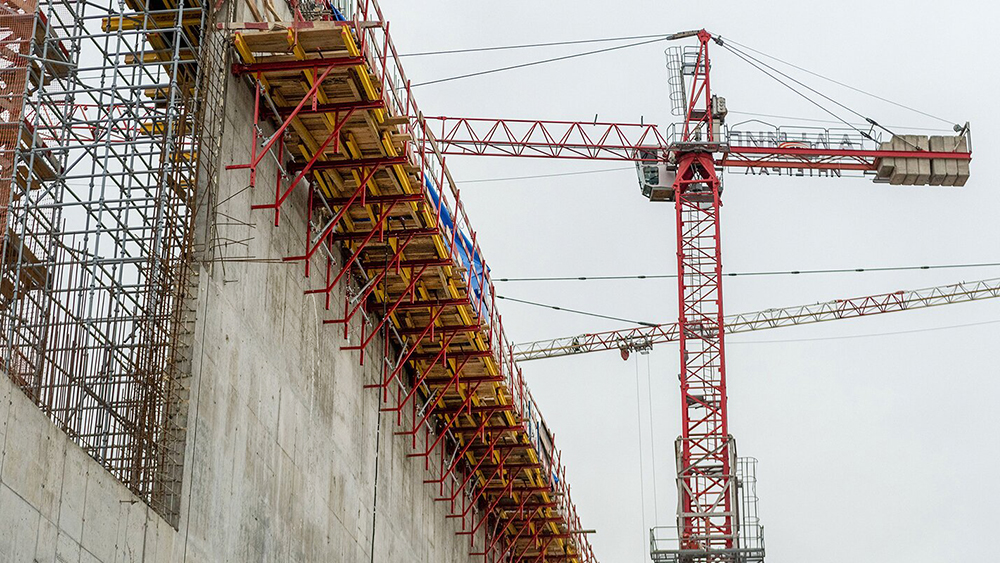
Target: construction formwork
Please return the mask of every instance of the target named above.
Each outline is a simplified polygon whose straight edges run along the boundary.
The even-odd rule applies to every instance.
[[[388,24],[376,2],[288,2],[294,21],[270,22],[232,22],[232,3],[137,0],[99,2],[0,0],[3,51],[0,157],[3,238],[1,347],[4,370],[45,412],[96,459],[175,526],[178,518],[184,436],[190,292],[195,259],[210,259],[223,238],[213,231],[194,233],[195,219],[213,209],[228,56],[239,57],[231,72],[245,78],[256,101],[250,160],[229,167],[249,171],[250,187],[258,186],[257,166],[264,157],[279,162],[273,201],[257,206],[279,225],[283,211],[307,216],[303,252],[288,259],[301,262],[330,311],[340,311],[324,322],[343,332],[361,362],[373,355],[385,368],[373,391],[432,476],[428,479],[470,540],[470,551],[489,561],[593,561],[593,555],[576,513],[555,443],[526,387],[503,332],[488,268],[444,159],[415,104],[388,33]],[[308,190],[306,209],[291,209],[287,199],[294,190]],[[330,302],[338,283],[350,288],[345,304]],[[385,348],[372,352],[376,336],[384,336]],[[265,2],[268,18],[279,19],[273,5]]]
[[[373,361],[381,367],[382,379],[369,387],[381,397],[382,411],[393,415],[397,434],[406,438],[431,475],[428,480],[470,540],[470,552],[488,561],[594,561],[593,554],[574,508],[560,455],[513,358],[513,348],[504,333],[489,270],[475,233],[430,127],[420,113],[388,31],[389,25],[376,1],[290,2],[295,21],[265,21],[266,14],[254,14],[258,21],[218,23],[218,29],[229,32],[236,57],[231,71],[244,81],[255,106],[247,161],[228,163],[228,173],[244,175],[258,202],[254,207],[278,228],[288,228],[281,219],[289,213],[306,215],[301,249],[292,249],[285,260],[299,263],[329,313],[323,323],[342,334],[360,362]],[[277,176],[261,174],[263,161],[279,163]],[[342,283],[349,289],[343,303],[331,299]],[[379,336],[396,351],[373,350]]]
[[[190,282],[196,185],[211,178],[210,158],[197,158],[202,134],[212,133],[213,126],[199,110],[212,88],[205,88],[202,37],[212,13],[197,2],[145,0],[79,2],[72,0],[5,0],[0,3],[0,35],[3,45],[0,183],[3,234],[0,345],[4,370],[47,415],[99,462],[175,526],[177,522],[184,437],[184,381],[188,324],[185,308]]]

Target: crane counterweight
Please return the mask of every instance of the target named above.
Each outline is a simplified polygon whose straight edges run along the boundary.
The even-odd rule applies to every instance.
[[[875,182],[886,182],[892,185],[964,186],[969,177],[969,162],[942,158],[916,158],[882,157],[876,163]],[[889,142],[880,144],[880,150],[893,151],[968,152],[968,140],[965,135],[952,136],[896,135]]]

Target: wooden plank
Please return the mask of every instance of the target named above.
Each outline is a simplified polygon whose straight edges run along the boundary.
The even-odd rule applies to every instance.
[[[291,29],[304,30],[314,29],[319,30],[338,30],[344,28],[357,28],[364,29],[373,27],[378,28],[383,26],[384,22],[373,20],[365,20],[358,22],[348,21],[344,22],[338,21],[297,21],[293,22],[283,21],[267,22],[262,19],[252,22],[239,22],[217,23],[216,28],[221,30],[240,31],[248,30],[259,31],[271,31]],[[244,0],[249,3],[254,0]]]
[[[263,0],[264,5],[267,10],[273,17],[275,21],[279,21],[282,19],[275,9],[271,1],[272,0]]]
[[[408,116],[387,116],[383,121],[381,125],[383,128],[396,127],[394,126],[404,125],[408,124],[410,120]]]

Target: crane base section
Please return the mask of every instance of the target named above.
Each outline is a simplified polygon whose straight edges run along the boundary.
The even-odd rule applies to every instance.
[[[654,563],[764,563],[764,549],[733,549],[731,550],[713,550],[709,551],[697,550],[671,550],[651,551],[651,558]]]
[[[764,563],[765,547],[763,535],[763,527],[760,523],[757,507],[758,499],[756,489],[756,459],[751,457],[737,457],[735,465],[737,489],[736,501],[737,521],[736,536],[731,548],[710,547],[701,539],[687,535],[682,543],[680,529],[675,526],[667,526],[655,527],[650,530],[650,558],[655,563]]]

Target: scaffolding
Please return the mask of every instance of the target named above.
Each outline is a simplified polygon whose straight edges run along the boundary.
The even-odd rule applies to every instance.
[[[231,70],[246,79],[256,100],[250,162],[229,167],[249,170],[251,187],[257,183],[257,166],[264,157],[279,163],[273,202],[259,205],[279,225],[282,212],[304,213],[309,227],[302,255],[288,257],[320,272],[314,292],[323,296],[328,310],[337,284],[348,286],[343,312],[325,322],[339,326],[361,362],[378,336],[388,343],[378,360],[390,364],[372,388],[429,472],[439,501],[446,503],[474,552],[488,561],[593,561],[593,555],[573,504],[560,455],[512,357],[512,346],[504,335],[490,275],[457,190],[426,123],[421,121],[377,2],[287,2],[295,21],[232,23],[232,3],[153,0],[0,0],[2,103],[0,109],[0,196],[8,203],[0,218],[3,246],[0,256],[0,348],[5,372],[67,434],[175,527],[179,516],[192,317],[190,301],[198,264],[212,261],[224,243],[213,218],[229,58],[234,51],[240,58]],[[295,189],[309,191],[305,209],[286,202]],[[219,6],[231,11],[215,24]]]
[[[30,0],[3,0],[0,4],[3,78],[0,132],[0,197],[3,201],[2,226],[0,348],[5,371],[36,404],[79,445],[173,525],[177,525],[184,438],[184,393],[190,320],[186,304],[191,286],[196,186],[211,179],[212,158],[199,158],[200,137],[214,131],[199,108],[211,92],[202,82],[207,74],[202,39],[213,13],[198,2]]]
[[[305,216],[303,242],[286,260],[300,263],[313,288],[306,293],[318,295],[331,313],[324,321],[347,341],[341,349],[356,351],[358,360],[388,364],[377,381],[369,385],[413,450],[408,456],[422,460],[440,502],[445,502],[470,542],[470,552],[486,561],[595,561],[576,512],[558,450],[513,358],[513,348],[505,335],[490,274],[475,232],[428,123],[422,118],[388,31],[389,25],[375,0],[352,2],[290,2],[295,20],[234,22],[220,26],[230,32],[236,57],[232,71],[246,83],[246,95],[254,100],[248,158],[225,167],[259,194],[253,207],[277,227],[288,228],[282,219],[292,213]],[[394,347],[392,355],[369,351],[380,338]],[[344,302],[334,302],[334,291],[346,286]],[[276,175],[262,173],[274,162],[279,166]]]

